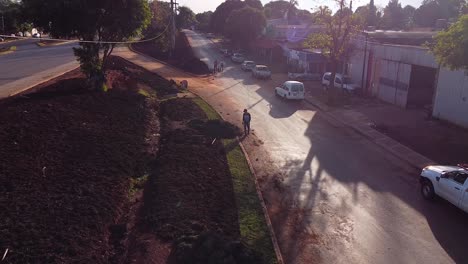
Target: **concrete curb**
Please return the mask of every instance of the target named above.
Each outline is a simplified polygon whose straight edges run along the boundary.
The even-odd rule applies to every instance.
[[[25,92],[35,87],[51,80],[56,78],[73,71],[79,68],[79,66],[74,68],[73,69],[62,72],[51,77],[40,81],[32,85],[27,86],[27,87],[20,90],[18,90],[10,94],[6,98],[12,97]]]
[[[326,110],[319,104],[318,104],[312,100],[306,98],[305,101],[315,107],[319,109],[323,115],[328,121],[332,120],[339,123],[351,128],[355,131],[383,149],[405,162],[414,168],[420,170],[426,166],[435,164],[437,163],[430,159],[407,147],[386,135],[368,126],[356,124],[352,124],[346,121],[330,112],[328,106]]]
[[[248,155],[241,141],[240,141],[238,137],[237,140],[242,151],[243,152],[247,162],[250,170],[254,178],[257,194],[260,200],[260,201],[267,225],[270,232],[271,239],[273,244],[277,260],[278,260],[278,264],[284,264],[284,261],[282,257],[280,247],[279,247],[275,232],[270,218],[268,212],[264,199],[259,186],[258,181],[257,175],[255,171]]]

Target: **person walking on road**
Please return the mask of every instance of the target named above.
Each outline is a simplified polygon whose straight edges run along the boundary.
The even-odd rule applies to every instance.
[[[244,134],[246,135],[250,134],[250,130],[251,114],[246,110],[248,109],[244,109],[243,113],[243,117],[242,121],[244,128]]]
[[[218,60],[215,60],[214,63],[213,73],[215,76],[218,70]]]
[[[220,64],[219,70],[220,69],[219,71],[222,72],[224,71],[224,63],[225,62],[221,61]]]

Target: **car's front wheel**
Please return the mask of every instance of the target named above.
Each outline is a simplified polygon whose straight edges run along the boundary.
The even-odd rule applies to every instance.
[[[423,197],[427,200],[433,200],[435,197],[435,193],[433,185],[430,181],[426,179],[427,180],[423,180],[421,184],[421,193]]]

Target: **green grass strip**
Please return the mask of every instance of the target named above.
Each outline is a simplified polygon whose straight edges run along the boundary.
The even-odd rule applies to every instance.
[[[194,98],[193,100],[206,114],[209,120],[212,120],[221,119],[221,117],[210,105],[200,98],[196,97],[198,98]]]
[[[226,148],[226,152],[229,167],[233,181],[235,197],[238,208],[238,213],[240,229],[241,239],[249,245],[253,249],[262,253],[265,259],[266,263],[277,263],[276,256],[260,201],[256,189],[254,177],[251,172],[245,156],[240,147],[236,139],[224,139],[223,143]],[[208,104],[200,98],[196,98],[192,100],[205,112],[209,119],[217,119],[221,118],[217,112]]]

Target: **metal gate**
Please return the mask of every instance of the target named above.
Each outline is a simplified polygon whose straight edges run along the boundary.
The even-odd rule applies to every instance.
[[[381,100],[397,105],[401,107],[406,107],[409,86],[411,73],[411,64],[407,64],[399,62],[387,60],[380,60],[380,73],[378,82],[379,82],[378,96]]]

